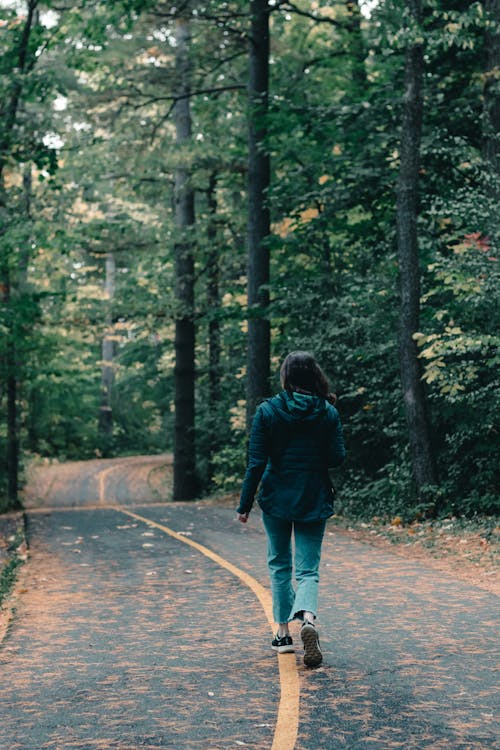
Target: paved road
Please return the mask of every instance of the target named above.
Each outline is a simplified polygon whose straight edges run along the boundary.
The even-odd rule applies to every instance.
[[[0,746],[1,750],[178,748],[212,750],[240,747],[269,749],[273,745],[282,684],[276,655],[269,650],[270,630],[259,600],[233,573],[182,541],[182,537],[211,549],[267,587],[264,538],[258,512],[245,527],[235,522],[233,510],[200,503],[135,506],[132,512],[159,525],[154,527],[104,504],[74,507],[74,495],[68,494],[67,509],[30,512],[31,559],[25,571],[14,621],[0,649]],[[329,531],[323,559],[320,619],[325,662],[319,670],[303,669],[300,650],[296,654],[300,693],[297,750],[420,748],[474,750],[498,747],[496,677],[498,597],[402,558]],[[166,534],[162,528],[181,532],[181,538]],[[106,485],[100,499],[111,500]],[[72,484],[77,489],[79,468]]]
[[[144,503],[157,502],[167,497],[171,491],[172,465],[172,457],[169,453],[149,456],[138,456],[116,459],[100,459],[59,464],[39,465],[31,468],[24,499],[27,508],[59,507],[86,507],[98,504],[103,505],[108,501],[112,503],[129,504],[139,500]]]

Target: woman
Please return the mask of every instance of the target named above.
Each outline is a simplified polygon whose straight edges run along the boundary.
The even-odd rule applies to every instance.
[[[313,668],[321,663],[322,657],[315,621],[316,617],[321,547],[327,518],[333,514],[333,492],[327,468],[338,466],[344,461],[345,453],[341,422],[334,406],[335,398],[329,391],[329,383],[312,354],[297,350],[285,358],[280,371],[282,392],[259,406],[254,417],[250,439],[248,465],[237,512],[239,521],[246,523],[254,501],[254,495],[262,478],[259,500],[268,542],[268,561],[273,601],[273,616],[279,627],[271,647],[282,654],[294,650],[288,622],[298,619],[302,621],[301,636],[304,647],[304,664]],[[296,592],[292,585],[292,532],[295,539],[295,564]]]

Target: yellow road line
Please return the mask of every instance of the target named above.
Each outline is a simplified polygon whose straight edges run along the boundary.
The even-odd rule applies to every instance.
[[[280,681],[280,699],[274,736],[271,750],[291,750],[295,747],[298,731],[299,707],[299,682],[296,662],[294,654],[280,654],[278,658]],[[272,600],[270,592],[251,576],[208,548],[176,532],[168,527],[119,506],[114,506],[115,510],[138,520],[150,526],[158,529],[177,540],[194,548],[238,578],[250,588],[260,602],[270,626],[274,627],[272,612]]]

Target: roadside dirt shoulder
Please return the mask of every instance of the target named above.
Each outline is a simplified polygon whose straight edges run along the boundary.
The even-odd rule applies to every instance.
[[[21,511],[0,516],[0,644],[3,639],[10,623],[15,606],[16,591],[23,586],[21,582],[24,565],[28,559],[28,552],[24,521],[24,515]]]
[[[380,525],[361,523],[351,525],[344,519],[331,521],[339,533],[374,546],[382,548],[407,559],[420,560],[432,567],[500,596],[500,583],[498,559],[498,553],[500,545],[500,527],[483,527],[473,524],[468,526],[448,519],[432,524],[426,523],[407,526],[388,524]]]

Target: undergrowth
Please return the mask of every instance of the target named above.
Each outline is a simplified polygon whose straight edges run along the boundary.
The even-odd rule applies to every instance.
[[[18,530],[14,536],[7,549],[8,557],[7,561],[0,571],[0,608],[8,596],[17,578],[18,570],[25,561],[26,556],[18,551],[24,541],[24,534],[22,530]]]

